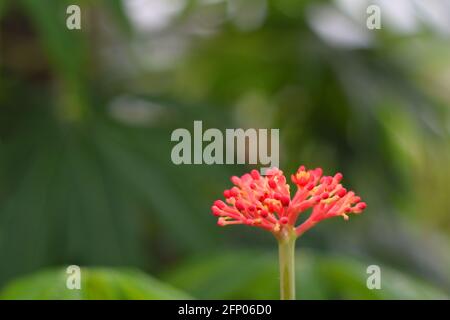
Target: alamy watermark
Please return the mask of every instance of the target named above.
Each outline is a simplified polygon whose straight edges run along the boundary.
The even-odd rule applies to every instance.
[[[366,273],[369,274],[366,283],[367,288],[371,290],[376,289],[381,289],[381,268],[377,265],[369,265],[366,270]]]
[[[368,16],[366,20],[366,25],[368,29],[372,30],[377,29],[381,29],[381,8],[377,5],[371,5],[367,7],[366,12]]]
[[[80,290],[81,288],[81,269],[79,266],[75,265],[71,265],[67,267],[66,272],[67,275],[66,284],[67,289],[72,290]]]
[[[80,30],[81,28],[81,10],[79,6],[77,5],[69,5],[66,10],[66,14],[70,15],[66,18],[66,27],[70,30],[75,30],[73,29]]]
[[[216,164],[259,164],[267,167],[261,168],[261,174],[265,174],[266,170],[272,167],[279,167],[279,129],[256,129],[252,128],[246,129],[226,129],[225,134],[220,130],[216,128],[209,128],[203,132],[203,125],[202,121],[194,121],[193,130],[193,137],[190,131],[184,128],[179,128],[174,130],[171,135],[171,141],[179,142],[172,148],[171,157],[172,162],[177,165],[186,164],[205,164],[209,165]]]

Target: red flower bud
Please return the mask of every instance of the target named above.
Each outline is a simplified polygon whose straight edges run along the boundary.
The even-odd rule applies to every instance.
[[[267,218],[269,214],[268,213],[266,210],[261,210],[260,212],[260,216],[263,218]]]
[[[336,192],[336,196],[337,195],[342,198],[347,192],[347,190],[345,188],[341,188],[340,190]]]
[[[230,179],[233,184],[237,186],[240,184],[240,179],[236,176],[232,176],[231,179]]]
[[[213,206],[212,205],[211,210],[214,216],[218,216],[217,217],[221,216],[221,212],[219,208],[215,206]]]
[[[273,180],[269,180],[268,183],[270,187],[270,188],[275,189],[277,185],[275,181]]]
[[[364,202],[361,202],[357,204],[356,207],[360,210],[364,210],[367,206],[368,205]]]
[[[260,175],[258,171],[256,170],[252,170],[251,173],[251,175],[254,180],[258,180],[260,177]]]
[[[226,207],[226,205],[223,201],[219,200],[216,200],[214,203],[214,205],[220,209],[222,209]]]
[[[241,211],[245,210],[245,207],[241,201],[236,201],[235,206],[237,210]]]
[[[282,196],[280,200],[283,206],[285,206],[285,207],[289,205],[290,201],[290,198],[287,196]]]
[[[234,187],[230,189],[230,193],[232,197],[234,197],[238,196],[239,192],[239,189],[236,187]]]
[[[311,183],[307,185],[306,188],[309,192],[310,191],[316,186],[312,183]]]

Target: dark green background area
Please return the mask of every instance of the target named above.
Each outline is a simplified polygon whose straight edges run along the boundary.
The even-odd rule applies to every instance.
[[[278,298],[276,242],[268,232],[244,226],[218,227],[209,206],[230,186],[229,176],[241,174],[254,167],[242,165],[174,165],[171,160],[171,132],[179,127],[193,131],[193,120],[203,120],[203,128],[280,128],[280,167],[288,177],[301,165],[324,168],[325,174],[344,173],[344,185],[355,190],[369,205],[361,216],[324,221],[297,241],[298,298],[381,299],[450,298],[449,120],[450,56],[449,34],[440,34],[422,20],[414,31],[404,33],[383,18],[382,30],[366,30],[364,9],[360,22],[333,1],[261,0],[199,1],[167,0],[166,5],[172,12],[169,19],[159,8],[161,1],[147,1],[146,9],[160,25],[140,25],[126,1],[0,0],[0,278],[1,298],[53,298],[142,299],[165,298]],[[330,10],[350,23],[368,41],[365,45],[330,41],[316,26],[320,10]],[[81,292],[66,292],[64,269],[73,263],[82,267],[84,285]],[[382,268],[382,290],[369,290],[366,286],[366,267],[375,264]],[[67,5],[78,4],[82,12],[82,30],[66,29]],[[417,20],[421,9],[415,8]]]

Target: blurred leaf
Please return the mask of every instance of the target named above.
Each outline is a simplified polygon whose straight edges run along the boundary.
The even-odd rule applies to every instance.
[[[153,149],[158,140],[150,135],[143,136],[146,138],[145,144],[136,144],[139,140],[135,138],[130,139],[131,132],[125,128],[108,126],[101,128],[96,136],[98,147],[109,169],[117,175],[124,185],[135,193],[135,197],[154,210],[151,211],[153,219],[157,219],[165,228],[178,236],[176,240],[181,240],[180,246],[186,250],[193,248],[203,248],[208,246],[208,230],[200,227],[204,218],[192,215],[189,207],[174,189],[167,176],[166,167],[171,165],[170,159],[166,158],[164,162],[157,164]],[[170,149],[165,146],[167,150],[166,155],[170,155]]]
[[[13,281],[4,288],[0,295],[0,299],[74,299],[93,300],[104,299],[117,300],[121,299],[125,300],[156,299],[191,299],[188,295],[145,274],[137,270],[119,269],[91,268],[81,268],[81,290],[76,289],[72,290],[66,287],[67,275],[65,271],[60,269],[54,270],[42,271],[35,274],[23,277]]]
[[[0,0],[0,18],[2,18],[6,10],[8,3],[6,0]]]
[[[113,15],[116,19],[115,20],[125,33],[130,33],[132,28],[129,21],[124,9],[123,1],[121,0],[103,0],[104,2],[103,6],[110,10]]]
[[[88,54],[86,40],[87,33],[76,30],[68,30],[66,26],[66,19],[68,16],[66,12],[67,7],[74,3],[64,0],[59,1],[43,0],[20,0],[25,12],[33,23],[39,35],[50,62],[56,72],[55,76],[61,81],[60,85],[64,88],[61,104],[59,106],[59,111],[63,117],[72,120],[78,120],[86,115],[89,111],[88,106],[87,94],[84,80],[90,69],[88,66]],[[88,9],[84,6],[82,12],[84,18]]]
[[[441,290],[431,286],[420,280],[403,274],[384,266],[381,267],[382,288],[378,290],[367,289],[366,282],[368,275],[366,271],[367,266],[352,259],[338,258],[317,254],[307,251],[298,251],[296,259],[296,287],[298,299],[448,299],[450,296]],[[202,299],[279,299],[278,268],[277,253],[270,254],[252,251],[224,252],[210,257],[198,258],[180,266],[165,276],[166,281]]]
[[[327,287],[331,297],[336,297],[346,299],[449,299],[450,295],[442,290],[432,286],[417,277],[411,276],[393,269],[386,266],[380,266],[381,272],[381,289],[368,290],[366,282],[369,275],[366,271],[369,264],[365,265],[350,259],[345,259],[341,257],[325,257],[320,258],[320,262],[317,266],[319,273]]]
[[[239,251],[237,252],[224,252],[217,255],[195,259],[180,266],[165,276],[166,281],[187,291],[202,299],[279,299],[279,290],[278,257],[276,253],[264,253],[256,251]],[[321,279],[315,274],[315,259],[309,254],[298,254],[296,267],[297,273],[297,299],[321,299],[326,298]]]

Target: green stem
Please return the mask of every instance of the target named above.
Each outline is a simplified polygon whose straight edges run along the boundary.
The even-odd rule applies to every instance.
[[[295,259],[295,242],[296,238],[295,233],[289,233],[291,234],[286,234],[279,238],[278,237],[279,253],[280,282],[280,300],[295,300],[295,267],[294,263]]]

